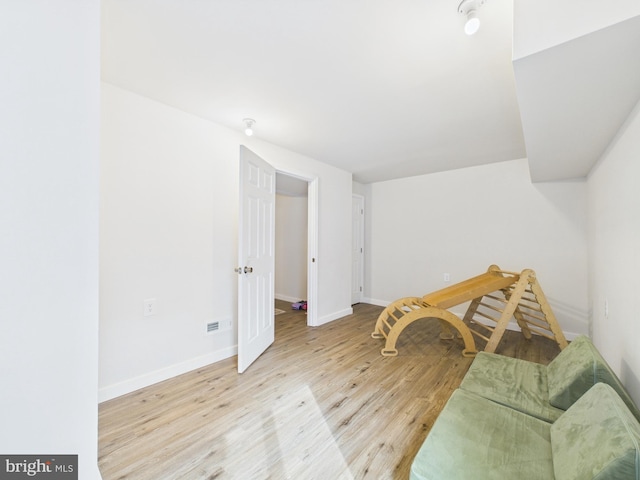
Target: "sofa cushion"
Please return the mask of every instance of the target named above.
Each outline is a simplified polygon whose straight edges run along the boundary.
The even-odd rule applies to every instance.
[[[479,352],[467,372],[460,385],[461,389],[475,393],[483,397],[546,421],[554,422],[564,411],[549,404],[549,396],[547,382],[547,367],[537,363],[486,352]]]
[[[639,461],[640,457],[640,425],[613,388],[600,382],[594,386],[561,416],[550,428],[555,478],[559,480],[596,479],[640,479]]]
[[[572,406],[582,395],[598,382],[602,382],[611,385],[637,419],[640,419],[640,412],[628,394],[618,378],[597,350],[588,337],[584,336],[579,336],[552,361],[547,368],[547,378],[549,397],[549,402],[552,406],[565,410]]]
[[[479,480],[525,478],[532,480],[553,478],[553,464],[550,439],[550,424],[458,388],[452,395],[437,419],[412,464],[410,480],[438,480],[475,479]]]

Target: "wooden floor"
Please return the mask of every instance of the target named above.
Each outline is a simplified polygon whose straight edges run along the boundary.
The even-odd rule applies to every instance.
[[[239,375],[234,357],[101,404],[99,410],[99,465],[104,480],[126,479],[273,479],[326,480],[349,479],[408,479],[411,462],[447,399],[460,382],[473,359],[461,357],[462,341],[439,341],[439,324],[432,320],[416,322],[407,328],[397,343],[399,357],[383,357],[379,354],[384,342],[369,337],[381,308],[364,304],[355,305],[353,315],[317,328],[307,328],[305,312],[291,311],[289,303],[278,302],[275,306],[287,312],[276,316],[276,341],[245,373]],[[539,336],[528,342],[519,333],[507,332],[497,352],[546,364],[560,352],[556,344]]]

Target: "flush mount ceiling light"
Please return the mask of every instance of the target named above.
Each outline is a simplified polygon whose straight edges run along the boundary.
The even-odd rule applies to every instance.
[[[251,136],[253,135],[253,131],[252,127],[257,122],[253,119],[249,118],[244,118],[243,121],[245,125],[245,128],[244,132],[247,136]]]
[[[480,21],[477,15],[477,10],[484,4],[486,0],[462,0],[458,7],[458,12],[466,17],[464,30],[467,35],[474,35],[479,29],[480,25]]]

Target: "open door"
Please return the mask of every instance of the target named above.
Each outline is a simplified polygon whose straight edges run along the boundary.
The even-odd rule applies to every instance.
[[[363,295],[364,273],[364,196],[353,194],[352,199],[352,284],[351,304],[353,305],[361,302]]]
[[[274,341],[274,287],[275,257],[274,250],[275,228],[275,169],[265,161],[245,147],[240,146],[240,200],[239,243],[238,294],[238,373],[245,371]]]

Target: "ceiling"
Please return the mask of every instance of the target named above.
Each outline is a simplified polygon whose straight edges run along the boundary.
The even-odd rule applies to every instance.
[[[102,77],[105,81],[239,131],[243,129],[242,118],[254,118],[255,137],[354,173],[354,180],[368,183],[526,157],[528,149],[543,152],[523,134],[519,101],[527,106],[526,122],[534,127],[534,140],[544,117],[553,114],[553,105],[536,110],[537,99],[549,97],[547,88],[535,82],[538,71],[528,72],[526,63],[521,64],[517,95],[512,56],[513,0],[488,0],[478,12],[482,23],[479,33],[470,37],[463,33],[463,17],[457,13],[457,0],[102,0]],[[543,56],[537,68],[548,68]],[[558,59],[554,57],[549,65],[555,69]]]

